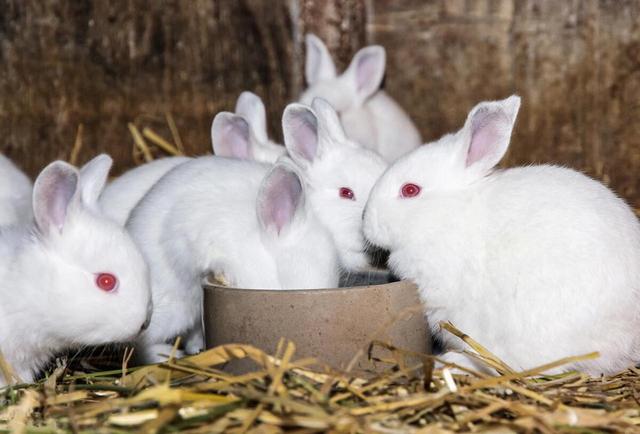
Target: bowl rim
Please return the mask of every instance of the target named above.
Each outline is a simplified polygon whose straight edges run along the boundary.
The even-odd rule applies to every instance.
[[[267,294],[290,295],[297,295],[304,294],[308,295],[333,294],[347,292],[365,292],[377,289],[391,289],[395,287],[402,287],[407,285],[412,286],[417,290],[417,286],[412,282],[408,280],[401,280],[394,282],[381,284],[344,287],[323,288],[301,289],[278,289],[240,288],[223,286],[217,285],[207,279],[202,286],[205,291],[232,292],[257,293]]]

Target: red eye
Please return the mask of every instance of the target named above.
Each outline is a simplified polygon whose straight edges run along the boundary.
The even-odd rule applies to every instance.
[[[107,292],[111,292],[116,288],[117,284],[117,278],[113,274],[107,273],[99,273],[96,278],[96,285],[102,290]]]
[[[417,196],[420,192],[421,191],[421,187],[415,184],[411,183],[407,183],[402,186],[401,191],[401,196],[404,198],[409,198]]]
[[[349,188],[345,187],[341,187],[339,191],[339,193],[340,197],[346,199],[353,200],[355,199],[353,191]]]

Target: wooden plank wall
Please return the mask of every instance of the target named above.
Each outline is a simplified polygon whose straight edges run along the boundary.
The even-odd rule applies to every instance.
[[[238,0],[145,1],[139,0],[92,1],[42,1],[0,0],[0,149],[34,175],[50,159],[68,157],[80,123],[83,127],[81,162],[102,150],[114,155],[117,172],[133,165],[128,122],[150,127],[170,138],[164,115],[172,112],[189,155],[209,150],[209,126],[215,112],[232,108],[238,93],[250,88],[266,99],[272,134],[279,139],[279,118],[283,107],[297,96],[303,87],[304,33],[311,30],[326,40],[341,69],[363,43],[380,43],[388,49],[386,88],[412,115],[427,141],[460,127],[469,109],[480,100],[501,98],[515,92],[523,96],[523,105],[506,165],[549,162],[574,166],[606,181],[623,196],[640,206],[638,183],[640,164],[640,2],[636,0],[427,0]]]
[[[388,91],[402,102],[419,125],[425,139],[434,139],[461,126],[469,109],[480,100],[502,98],[514,92],[523,97],[523,103],[506,165],[549,162],[576,167],[610,183],[619,193],[640,206],[640,15],[640,1],[471,0],[409,1],[376,0],[368,26],[369,40],[386,46],[389,58],[387,85]]]

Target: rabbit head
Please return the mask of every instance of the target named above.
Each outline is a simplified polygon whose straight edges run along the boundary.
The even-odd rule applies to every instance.
[[[490,173],[506,153],[520,103],[520,97],[512,96],[504,100],[479,103],[471,110],[463,128],[456,133],[447,135],[435,142],[422,146],[396,161],[377,182],[371,193],[364,216],[364,229],[367,239],[379,246],[390,250],[409,244],[434,231],[441,231],[456,218],[463,218],[450,211],[457,209],[456,203],[473,199],[473,186]]]
[[[80,171],[65,162],[57,161],[47,166],[36,179],[33,193],[34,231],[45,266],[41,268],[46,285],[38,295],[43,312],[39,315],[45,327],[62,342],[70,345],[77,344],[90,345],[126,341],[135,337],[148,322],[151,306],[147,267],[140,253],[127,233],[118,224],[103,216],[98,201],[112,163],[111,157],[103,154],[95,158]]]
[[[299,102],[309,105],[316,98],[322,98],[328,101],[338,113],[347,137],[377,152],[388,162],[392,162],[419,146],[423,143],[419,132],[409,116],[396,101],[380,88],[385,74],[386,53],[383,47],[375,45],[364,47],[356,53],[347,69],[342,74],[338,75],[328,50],[321,40],[314,35],[308,34],[306,38],[306,76],[308,87],[299,98]]]
[[[213,121],[211,129],[211,137],[214,154],[219,156],[243,159],[249,159],[267,163],[274,163],[280,156],[285,154],[286,148],[269,140],[267,132],[265,107],[261,99],[256,95],[250,92],[243,92],[239,97],[236,104],[235,113],[223,112],[217,114]]]
[[[329,103],[321,99],[315,99],[310,107],[296,103],[288,105],[283,115],[283,130],[287,151],[296,164],[300,167],[302,178],[308,189],[308,199],[317,217],[330,232],[339,252],[341,265],[348,270],[362,269],[368,265],[362,228],[362,213],[371,189],[378,178],[386,168],[386,162],[376,153],[363,147],[347,138],[336,113]]]
[[[305,78],[309,87],[301,96],[299,101],[304,104],[310,105],[315,97],[319,97],[328,101],[341,115],[349,111],[358,109],[369,98],[379,90],[385,73],[386,54],[383,47],[376,45],[368,46],[361,49],[356,53],[347,69],[341,75],[337,74],[335,65],[325,44],[316,35],[308,34],[305,39],[306,49]]]

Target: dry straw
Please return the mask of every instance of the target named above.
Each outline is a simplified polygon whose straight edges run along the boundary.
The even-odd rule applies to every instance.
[[[282,342],[274,357],[248,345],[224,345],[194,356],[157,365],[105,372],[84,373],[56,371],[48,378],[35,385],[17,385],[0,392],[0,430],[41,433],[70,431],[81,432],[169,432],[216,433],[338,432],[423,433],[475,432],[530,432],[553,433],[640,432],[640,371],[634,367],[613,377],[592,378],[576,372],[542,377],[543,371],[575,360],[593,358],[594,354],[568,359],[523,372],[515,372],[495,356],[450,324],[443,324],[443,328],[467,342],[480,362],[503,372],[495,376],[484,374],[459,374],[452,366],[433,370],[434,357],[424,355],[419,363],[409,364],[408,359],[415,360],[415,354],[379,342],[391,351],[389,359],[376,361],[385,368],[382,374],[355,376],[337,371],[312,359],[295,359],[295,344]],[[251,359],[256,369],[243,375],[233,375],[220,369],[227,362],[236,359]]]
[[[511,433],[594,433],[607,432],[640,433],[640,369],[633,368],[612,377],[595,378],[576,372],[544,377],[543,372],[575,361],[597,357],[597,353],[564,359],[518,373],[477,342],[450,324],[441,324],[443,329],[464,341],[472,349],[468,353],[497,375],[492,375],[448,365],[443,369],[433,369],[437,357],[412,353],[382,342],[373,342],[371,346],[381,346],[389,350],[390,358],[376,361],[382,372],[359,376],[335,370],[313,359],[296,359],[294,342],[281,343],[273,356],[249,345],[224,345],[194,356],[145,367],[127,368],[131,353],[125,350],[122,369],[102,372],[72,372],[59,368],[37,384],[19,384],[0,390],[0,432],[36,433],[83,432],[106,432],[275,433],[284,432],[309,433],[320,432],[353,433],[363,432],[440,434],[456,432]],[[173,155],[182,154],[184,148],[172,117],[168,114],[166,118],[175,146],[146,127],[142,132],[133,124],[128,124],[134,140],[134,148],[147,161],[154,159],[152,147],[144,139],[149,139],[158,150]],[[256,367],[245,375],[233,375],[221,369],[226,363],[236,359],[251,359]],[[0,353],[0,376],[17,378]],[[82,145],[80,128],[73,153],[77,154]]]
[[[166,139],[149,127],[144,127],[141,132],[136,123],[132,122],[127,125],[133,140],[133,156],[135,161],[140,164],[146,162],[152,161],[156,156],[179,156],[184,155],[184,146],[180,135],[177,129],[174,119],[170,113],[166,112],[165,117],[166,125],[172,137],[174,144]]]

